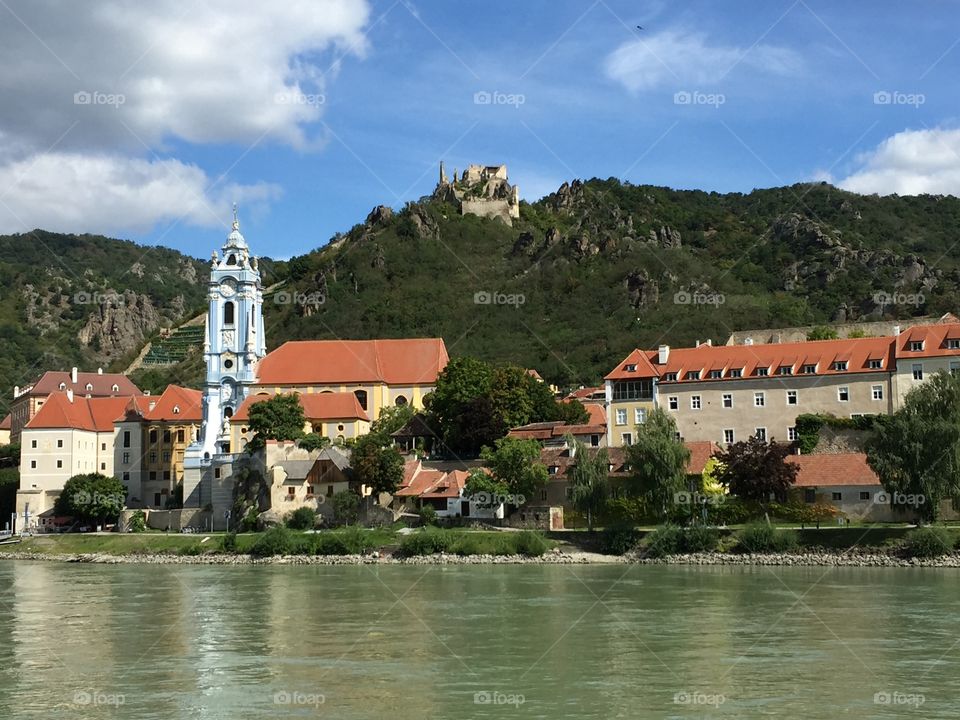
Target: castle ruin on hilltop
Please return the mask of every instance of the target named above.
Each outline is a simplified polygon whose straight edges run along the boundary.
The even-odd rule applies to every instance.
[[[439,182],[434,192],[434,197],[443,201],[449,202],[457,207],[462,215],[470,214],[488,218],[498,218],[511,227],[513,218],[519,218],[519,186],[509,184],[506,165],[490,166],[472,164],[460,175],[454,170],[452,179],[447,177],[443,161],[441,161]]]

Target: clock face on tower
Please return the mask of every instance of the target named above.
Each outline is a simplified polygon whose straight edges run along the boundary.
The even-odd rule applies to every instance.
[[[220,289],[223,296],[227,297],[231,297],[235,295],[237,290],[237,282],[232,278],[226,278],[221,282]]]

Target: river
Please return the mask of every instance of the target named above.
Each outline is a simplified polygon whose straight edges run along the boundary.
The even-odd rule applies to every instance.
[[[960,571],[948,569],[792,568],[645,566],[191,566],[85,565],[2,560],[0,570],[0,718],[339,718],[857,718],[959,718]]]

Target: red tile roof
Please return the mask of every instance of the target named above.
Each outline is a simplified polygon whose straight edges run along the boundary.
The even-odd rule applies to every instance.
[[[90,395],[93,397],[128,396],[141,395],[142,391],[125,375],[117,373],[78,372],[76,384],[72,382],[71,372],[48,371],[29,389],[29,394],[45,396],[57,391],[73,390],[76,395]],[[93,389],[87,390],[88,384]],[[118,389],[114,390],[115,385]]]
[[[267,355],[260,363],[258,373],[260,385],[296,385],[300,386],[374,382],[396,385],[433,384],[449,360],[443,340],[438,338],[417,338],[412,339],[345,340],[295,341],[287,342]]]
[[[400,489],[394,494],[399,497],[418,497],[426,499],[455,498],[460,496],[469,476],[469,471],[460,469],[446,470],[435,468],[424,468],[419,460],[405,462],[404,477],[400,485]],[[480,468],[487,472],[486,468]]]
[[[143,414],[145,420],[157,422],[171,422],[198,423],[202,421],[202,399],[203,395],[201,391],[173,385],[169,385],[159,397],[147,399],[147,409]],[[142,406],[142,400],[138,405]]]
[[[357,419],[369,421],[369,417],[353,393],[341,393],[326,392],[322,393],[300,393],[298,396],[306,421],[353,420]],[[240,406],[232,418],[231,422],[244,422],[249,420],[249,410],[252,405],[270,399],[273,395],[261,394],[248,396]]]
[[[47,400],[25,427],[29,430],[42,429],[76,429],[97,432],[113,431],[114,421],[123,417],[131,398],[127,397],[88,398],[74,396],[72,403],[66,393],[56,392],[50,394]]]
[[[948,348],[948,340],[960,341],[960,324],[950,323],[911,327],[896,338],[896,358],[903,359],[960,355],[960,350]],[[917,351],[910,351],[910,342],[919,341],[923,342],[923,350]]]
[[[567,395],[565,399],[578,399],[582,401],[595,395],[604,396],[605,390],[603,386],[597,387],[585,387],[574,390]]]
[[[877,476],[867,463],[866,455],[861,453],[845,453],[841,454],[798,455],[791,456],[787,459],[800,467],[795,482],[795,487],[867,486],[880,487],[881,484]]]
[[[711,441],[685,441],[684,443],[691,453],[690,459],[687,466],[687,474],[702,474],[704,471],[708,462],[714,454],[721,449],[717,444]]]

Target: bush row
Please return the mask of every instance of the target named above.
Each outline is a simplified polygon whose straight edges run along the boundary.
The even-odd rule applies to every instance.
[[[400,553],[406,556],[421,556],[444,552],[463,556],[474,555],[512,555],[541,556],[550,548],[542,534],[532,531],[508,532],[492,534],[484,534],[447,530],[431,527],[427,527],[404,536],[400,544]]]

